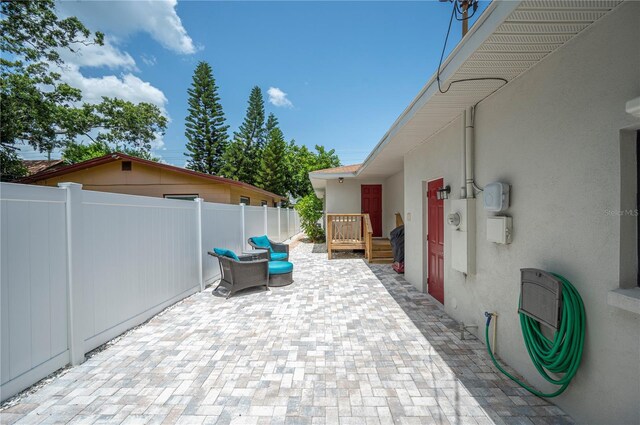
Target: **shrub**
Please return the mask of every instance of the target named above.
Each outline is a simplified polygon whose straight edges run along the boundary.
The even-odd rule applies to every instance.
[[[312,193],[300,199],[295,207],[300,216],[301,222],[301,226],[306,235],[314,242],[320,242],[324,241],[325,237],[324,231],[318,222],[323,217],[323,205],[321,200],[319,199]]]

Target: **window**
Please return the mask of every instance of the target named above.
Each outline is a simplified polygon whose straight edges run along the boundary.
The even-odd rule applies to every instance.
[[[200,196],[197,194],[167,194],[163,195],[165,199],[188,200],[193,201]]]
[[[265,200],[261,200],[261,206],[267,206],[268,204],[269,203]]]
[[[640,285],[640,129],[636,133],[636,211],[635,209],[636,223],[636,267],[638,275],[637,277],[638,279],[636,282],[639,287]]]
[[[121,164],[121,170],[124,171],[131,171],[132,169],[132,162],[130,161],[122,161]]]
[[[640,259],[640,213],[639,209],[640,203],[638,198],[640,193],[640,131],[635,130],[621,130],[620,135],[620,208],[604,209],[605,214],[617,217],[619,225],[620,244],[619,255],[619,288],[609,291],[607,297],[608,304],[640,315],[640,273],[639,269]]]
[[[278,206],[278,203],[274,201],[273,204],[273,206],[274,208]]]
[[[240,198],[240,202],[241,204],[250,205],[250,199],[249,197],[241,196]]]

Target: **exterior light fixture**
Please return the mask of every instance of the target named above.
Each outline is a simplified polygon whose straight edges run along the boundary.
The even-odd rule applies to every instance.
[[[344,182],[344,178],[343,177],[339,177],[338,181],[339,183],[343,183]]]
[[[449,198],[450,188],[450,186],[446,186],[437,190],[436,197],[436,199],[440,200],[444,200]]]

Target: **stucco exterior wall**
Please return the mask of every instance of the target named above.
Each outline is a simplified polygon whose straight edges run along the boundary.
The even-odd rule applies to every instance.
[[[82,183],[85,190],[109,192],[144,196],[159,197],[166,195],[197,195],[208,202],[231,204],[238,204],[241,196],[249,196],[252,205],[260,206],[262,200],[267,200],[270,207],[279,200],[257,191],[222,183],[218,183],[201,178],[133,162],[131,171],[122,171],[121,161],[116,161],[37,182],[38,185],[56,186],[59,182],[69,182]]]
[[[479,185],[501,180],[512,185],[510,214],[514,225],[513,244],[502,246],[487,242],[485,229],[487,214],[482,207],[482,196],[477,197],[476,273],[467,277],[451,269],[450,230],[445,230],[445,310],[457,320],[476,325],[484,332],[484,311],[496,311],[499,315],[497,326],[497,354],[538,389],[551,390],[531,363],[523,343],[517,311],[521,267],[535,267],[562,274],[575,285],[585,302],[587,326],[583,361],[568,390],[553,400],[581,423],[615,423],[636,424],[640,422],[640,316],[608,305],[607,293],[621,286],[620,217],[606,212],[620,210],[621,167],[620,130],[639,123],[624,111],[625,102],[640,95],[640,2],[628,2],[505,88],[479,105],[476,117],[476,179]],[[405,156],[405,187],[406,235],[406,278],[418,288],[424,290],[426,271],[424,182],[440,177],[452,187],[451,199],[459,198],[462,125],[459,120]]]
[[[361,213],[361,185],[366,184],[384,184],[384,179],[365,179],[345,178],[342,184],[336,180],[328,180],[326,190],[326,211],[329,213]],[[384,186],[383,188],[383,197],[384,195]],[[384,204],[383,206],[383,215],[384,213]]]
[[[325,209],[326,213],[357,213],[361,212],[361,185],[372,184],[382,184],[382,237],[388,237],[390,232],[395,226],[395,212],[403,213],[404,210],[403,171],[386,179],[382,178],[344,179],[343,183],[340,183],[336,180],[328,180],[325,193]]]
[[[395,228],[395,213],[400,213],[404,217],[404,171],[400,172],[387,178],[384,183],[383,188],[383,237],[389,237],[390,232]]]

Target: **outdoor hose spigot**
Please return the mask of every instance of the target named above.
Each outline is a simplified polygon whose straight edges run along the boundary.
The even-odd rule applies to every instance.
[[[492,316],[493,318],[493,313],[487,312],[484,313],[484,314],[487,319],[486,322],[486,323],[487,328],[490,324]]]

